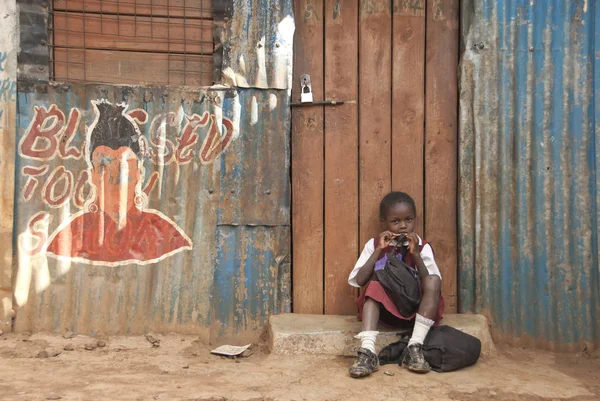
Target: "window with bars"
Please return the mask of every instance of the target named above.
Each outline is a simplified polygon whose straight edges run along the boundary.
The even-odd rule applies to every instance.
[[[130,84],[207,86],[212,84],[213,23],[212,18],[212,0],[53,0],[49,22],[50,62],[50,79],[55,81]]]

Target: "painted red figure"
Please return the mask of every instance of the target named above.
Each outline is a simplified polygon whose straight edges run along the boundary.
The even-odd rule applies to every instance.
[[[89,263],[114,265],[130,263],[142,264],[156,262],[182,250],[192,248],[192,242],[175,223],[158,211],[145,208],[146,196],[141,189],[143,166],[141,162],[141,133],[133,120],[124,113],[126,107],[120,105],[114,106],[106,102],[94,103],[97,113],[97,118],[90,128],[90,135],[86,152],[86,159],[90,167],[90,182],[93,189],[92,200],[86,204],[87,211],[76,214],[58,228],[50,238],[46,251],[50,255]]]

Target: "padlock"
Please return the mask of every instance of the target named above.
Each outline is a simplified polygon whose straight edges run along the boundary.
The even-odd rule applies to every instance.
[[[305,74],[300,77],[301,90],[302,88],[301,95],[301,99],[300,99],[302,103],[312,103],[313,101],[312,89],[310,79],[310,75],[306,74]]]

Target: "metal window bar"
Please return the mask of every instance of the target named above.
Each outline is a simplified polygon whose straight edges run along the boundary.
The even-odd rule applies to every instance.
[[[212,24],[212,0],[53,0],[50,6],[49,39],[50,79],[54,81],[112,83],[185,85],[204,86],[212,84],[212,55],[213,47]],[[135,83],[135,76],[148,67],[144,79]],[[110,63],[118,63],[119,74],[111,74]],[[129,69],[129,74],[123,78],[119,71]],[[135,59],[138,64],[126,65]],[[104,69],[106,77],[98,73]],[[127,82],[118,82],[122,78]]]

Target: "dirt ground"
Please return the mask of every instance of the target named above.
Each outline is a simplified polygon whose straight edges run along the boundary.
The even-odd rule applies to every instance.
[[[539,351],[515,349],[500,349],[500,356],[481,359],[474,367],[451,373],[415,375],[396,365],[387,365],[369,378],[357,380],[348,377],[347,368],[352,362],[352,358],[318,357],[286,357],[269,355],[264,345],[253,345],[247,357],[232,359],[211,355],[208,348],[193,337],[175,335],[153,336],[161,342],[156,348],[144,337],[93,338],[82,336],[72,338],[43,334],[34,335],[5,333],[0,338],[0,399],[4,401],[72,400],[113,401],[119,400],[210,401],[309,400],[482,400],[504,401],[513,400],[537,401],[548,400],[600,400],[600,353],[556,354]]]

